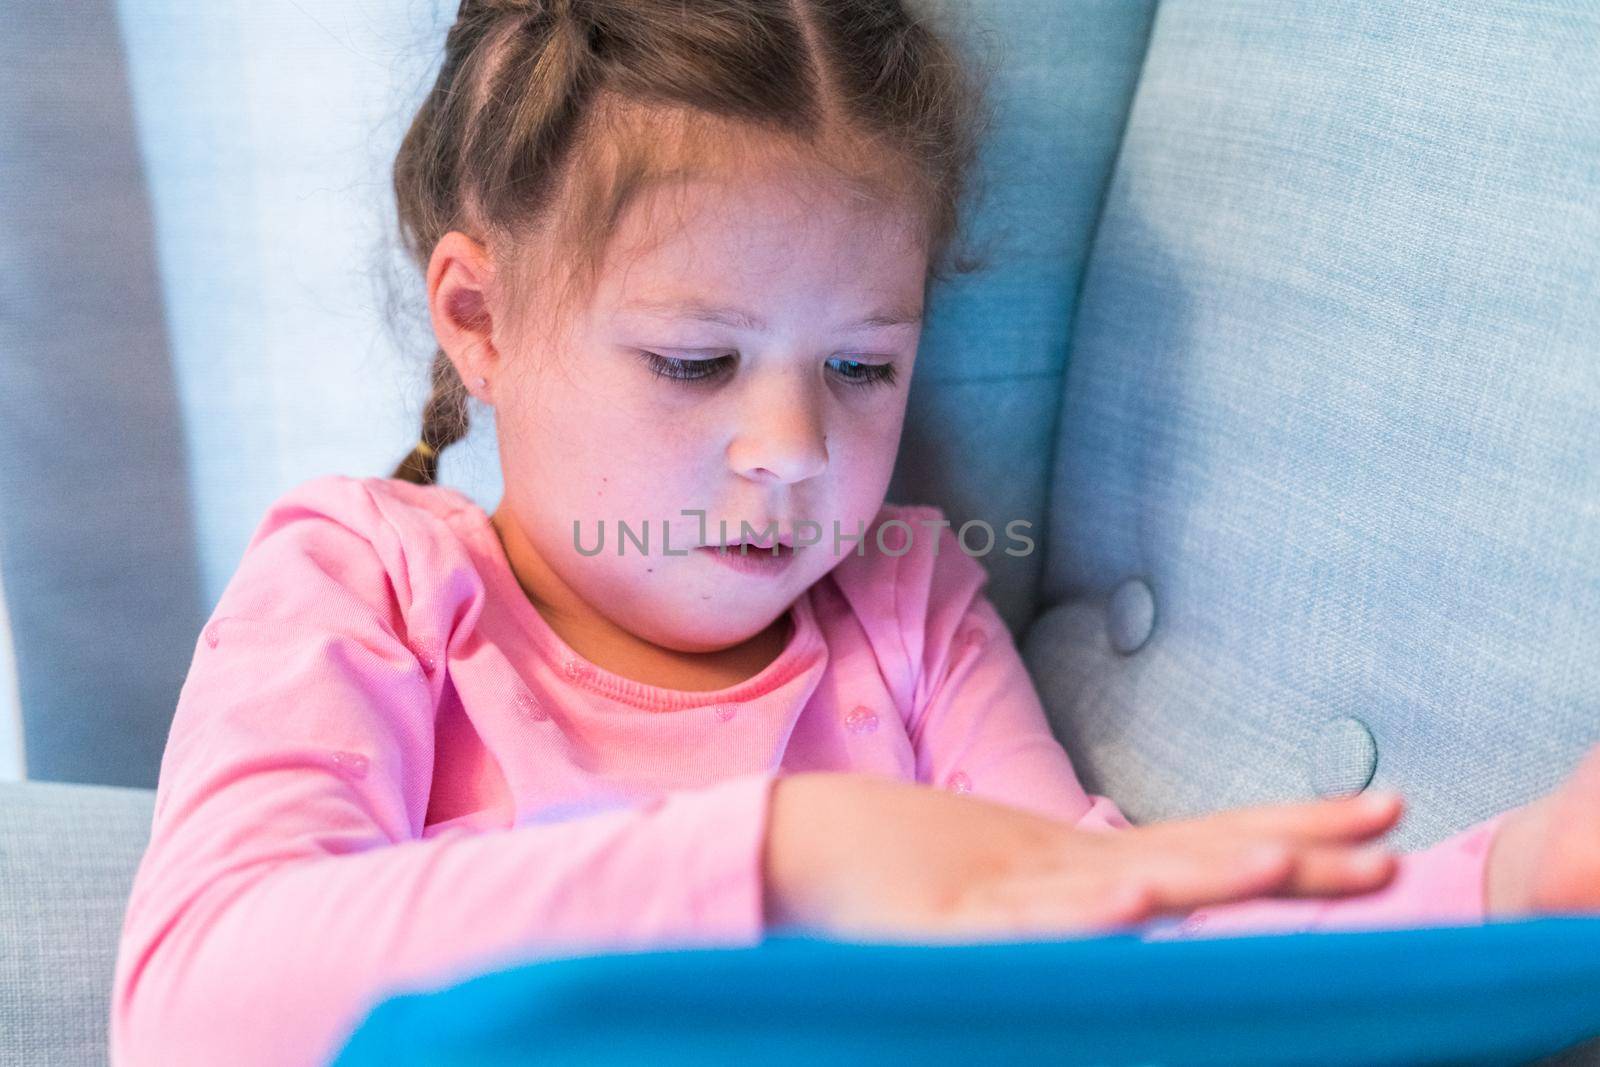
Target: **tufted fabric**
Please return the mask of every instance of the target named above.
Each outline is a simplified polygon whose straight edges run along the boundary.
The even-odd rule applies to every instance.
[[[888,499],[908,503],[937,501],[958,528],[966,522],[986,523],[1006,545],[1008,522],[1026,520],[1035,549],[1017,557],[998,551],[982,557],[991,577],[989,595],[1015,634],[1034,616],[1043,563],[1050,465],[1069,335],[1082,272],[1155,11],[1154,0],[917,0],[990,74],[994,121],[984,152],[979,189],[971,204],[970,234],[989,259],[986,269],[934,291],[917,359],[900,455]],[[972,527],[970,544],[983,544],[982,526]]]
[[[1090,788],[1114,796],[1135,822],[1358,787],[1365,779],[1404,791],[1411,810],[1389,842],[1415,848],[1554,787],[1600,734],[1600,248],[1600,10],[1586,1],[1270,3],[1247,0],[1168,0],[1161,4],[1084,282],[1063,397],[1042,616],[1028,634],[1028,655],[1060,733]],[[1116,650],[1130,611],[1114,594],[1136,576],[1152,594],[1154,629],[1133,655]]]
[[[75,1066],[106,1063],[109,997],[118,938],[134,873],[149,835],[154,802],[153,790],[43,782],[0,783],[0,1000],[0,1061],[35,1067]]]

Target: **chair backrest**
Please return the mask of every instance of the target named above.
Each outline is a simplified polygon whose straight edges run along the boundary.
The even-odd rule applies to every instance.
[[[457,0],[420,5],[191,4],[0,1],[0,142],[8,145],[0,192],[0,251],[19,290],[0,318],[0,424],[12,430],[0,476],[0,546],[31,779],[153,786],[172,713],[203,624],[268,503],[295,483],[323,473],[385,474],[415,440],[433,343],[419,284],[394,248],[387,169],[407,120],[432,79]],[[1050,467],[1068,336],[1082,270],[1149,29],[1153,3],[1118,0],[911,0],[961,41],[993,79],[995,120],[972,210],[971,235],[990,265],[937,293],[931,307],[891,501],[939,503],[956,523],[980,518],[1001,534],[1017,518],[1032,523],[1032,555],[988,554],[994,600],[1017,633],[1033,615],[1041,570]],[[472,436],[445,453],[441,479],[492,508],[501,490],[491,411],[477,408]]]
[[[1370,780],[1405,792],[1411,812],[1389,840],[1417,848],[1555,786],[1600,737],[1600,90],[1600,10],[1586,0],[1263,4],[1252,0],[1165,0],[1160,5],[1083,285],[1068,363],[1053,487],[1045,611],[1025,646],[1060,734],[1088,785],[1114,796],[1135,822],[1356,788]]]
[[[1018,636],[1037,614],[1049,524],[1051,470],[1070,335],[1086,260],[1148,38],[1155,0],[913,0],[951,32],[992,80],[990,91],[996,119],[984,151],[970,217],[972,241],[985,254],[985,268],[934,292],[918,356],[898,465],[888,495],[894,501],[940,504],[956,529],[969,522],[986,524],[998,541],[985,553],[985,531],[976,525],[963,541],[990,572],[988,594]],[[1018,519],[1035,547],[1025,554],[1006,529]]]
[[[381,238],[390,212],[381,157],[398,142],[397,126],[421,92],[456,5],[364,5],[123,3],[0,1],[0,218],[0,256],[13,280],[0,319],[0,425],[6,428],[7,463],[0,464],[0,555],[15,662],[14,702],[20,709],[30,779],[153,786],[174,706],[203,624],[268,502],[295,482],[331,471],[371,473],[392,465],[416,437],[428,348],[407,341],[415,316],[387,307],[375,282],[394,261]]]

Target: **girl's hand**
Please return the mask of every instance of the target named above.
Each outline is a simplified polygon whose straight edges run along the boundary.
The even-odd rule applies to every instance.
[[[959,940],[1095,933],[1139,924],[1162,914],[1184,914],[1196,907],[1262,896],[1335,896],[1371,892],[1390,882],[1396,869],[1395,853],[1379,848],[1375,866],[1362,866],[1355,845],[1392,828],[1402,807],[1398,797],[1372,809],[1360,797],[1269,805],[1109,831],[1088,830],[980,798],[866,774],[818,772],[781,777],[774,783],[764,861],[766,919],[769,926],[797,925],[831,935],[872,939]]]
[[[1489,858],[1487,880],[1489,917],[1520,917],[1532,914],[1600,911],[1600,744],[1590,750],[1567,781],[1555,791],[1515,811],[1496,833]]]

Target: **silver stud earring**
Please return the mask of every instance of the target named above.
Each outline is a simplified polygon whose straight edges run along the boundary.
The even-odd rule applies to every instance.
[[[486,377],[480,376],[476,379],[476,385],[480,388],[486,387],[487,383]]]

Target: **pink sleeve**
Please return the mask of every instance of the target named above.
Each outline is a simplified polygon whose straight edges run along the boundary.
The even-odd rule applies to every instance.
[[[1005,623],[981,589],[987,574],[944,530],[939,557],[928,568],[925,630],[917,647],[923,670],[910,728],[920,781],[959,790],[1098,831],[1113,831],[1133,826],[1109,797],[1086,792],[1069,757],[1052,732],[1036,688]],[[1185,916],[1149,922],[1148,940],[1240,933],[1417,925],[1448,925],[1481,922],[1485,916],[1485,866],[1492,837],[1509,812],[1502,812],[1424,850],[1399,854],[1397,874],[1384,889],[1356,897],[1303,899],[1266,897],[1197,909]]]
[[[965,553],[949,528],[942,528],[928,552],[907,557],[901,573],[902,622],[918,672],[908,729],[916,756],[917,780],[1022,808],[1088,829],[1111,830],[1131,825],[1110,798],[1085,791],[1068,755],[1050,729],[1038,692],[1005,622],[983,591],[989,577],[980,562]]]
[[[403,609],[411,585],[394,577],[395,544],[372,535],[384,520],[345,483],[318,482],[264,519],[197,646],[163,756],[151,837],[129,897],[114,974],[110,1042],[115,1065],[326,1063],[370,1005],[390,991],[442,983],[531,957],[642,946],[755,943],[763,932],[760,861],[772,773],[753,773],[644,804],[567,821],[421,838],[432,774],[434,709],[441,681],[407,645]]]

